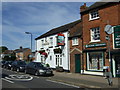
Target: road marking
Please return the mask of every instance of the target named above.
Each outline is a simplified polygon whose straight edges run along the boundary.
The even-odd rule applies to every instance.
[[[1,79],[11,83],[15,83],[11,81],[4,78],[1,78]]]
[[[50,80],[47,79],[46,81],[53,82],[53,83],[57,83],[69,86],[77,88],[81,88],[78,86],[69,84],[61,82]]]

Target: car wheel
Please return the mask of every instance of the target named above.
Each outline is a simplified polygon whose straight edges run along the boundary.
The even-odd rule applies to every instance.
[[[12,72],[14,70],[12,66],[11,68]]]
[[[37,70],[35,73],[35,76],[38,76],[39,74],[39,72]]]
[[[18,73],[20,71],[18,67],[17,70]]]

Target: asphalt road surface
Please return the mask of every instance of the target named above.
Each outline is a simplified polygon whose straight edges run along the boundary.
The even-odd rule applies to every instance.
[[[5,69],[2,69],[2,72],[0,73],[2,76],[2,86],[3,90],[5,88],[14,88],[12,89],[17,88],[26,88],[30,90],[37,88],[79,88],[79,87],[72,85],[67,84],[55,81],[49,80],[50,77],[52,77],[52,76],[46,77],[40,76],[36,76],[27,74],[20,72],[13,71]],[[28,76],[27,78],[25,77]]]

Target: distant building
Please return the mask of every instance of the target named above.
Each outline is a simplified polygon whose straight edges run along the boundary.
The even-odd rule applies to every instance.
[[[29,60],[31,55],[31,49],[27,48],[23,48],[21,47],[18,49],[14,50],[16,54],[16,59],[19,60]]]
[[[10,55],[15,54],[14,50],[6,50],[2,53],[1,54],[1,59],[5,57],[6,56],[12,56]]]

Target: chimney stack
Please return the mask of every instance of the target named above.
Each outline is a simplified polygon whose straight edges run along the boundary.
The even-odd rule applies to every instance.
[[[22,46],[20,46],[20,49],[22,49]]]
[[[84,5],[83,4],[80,8],[80,12],[81,12],[85,10],[87,7],[85,2]]]

